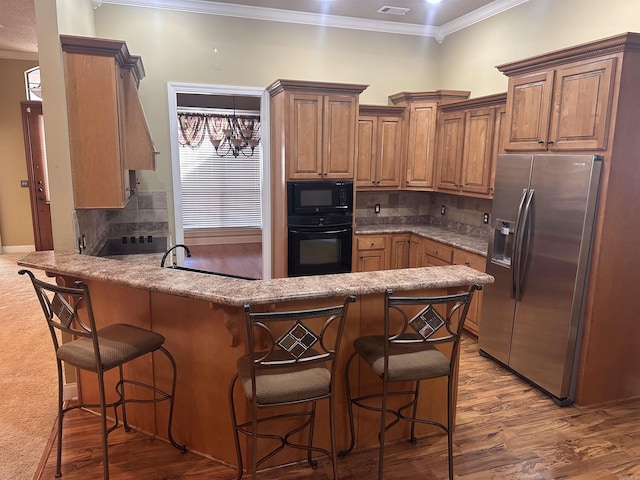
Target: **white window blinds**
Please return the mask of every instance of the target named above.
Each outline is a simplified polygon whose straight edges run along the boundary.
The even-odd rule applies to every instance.
[[[260,143],[255,147],[251,155],[251,148],[246,148],[236,157],[230,153],[224,157],[219,156],[208,134],[198,146],[180,144],[179,151],[181,177],[183,226],[185,229],[239,227],[261,228],[261,172],[262,157]],[[224,150],[221,144],[220,153]]]

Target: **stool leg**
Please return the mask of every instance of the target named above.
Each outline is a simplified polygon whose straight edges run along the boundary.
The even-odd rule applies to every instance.
[[[313,446],[313,435],[314,433],[315,421],[316,403],[314,400],[311,405],[310,421],[309,426],[308,445],[309,449],[307,451],[307,459],[308,463],[312,468],[317,469],[317,462],[313,460],[312,455],[311,447]]]
[[[101,370],[97,372],[98,376],[98,383],[100,400],[101,420],[102,438],[103,460],[104,465],[103,468],[103,476],[104,480],[109,480],[108,447],[107,436],[108,436],[107,425],[106,404],[103,372]]]
[[[386,429],[386,414],[388,394],[388,381],[386,375],[383,379],[382,406],[381,416],[380,421],[379,448],[378,471],[378,480],[383,480],[384,458],[385,437]]]
[[[417,380],[414,392],[414,402],[412,416],[414,420],[417,416],[418,401],[420,382],[421,381]],[[411,422],[410,436],[410,440],[413,444],[417,444],[417,440],[415,436],[415,421]]]
[[[353,414],[353,408],[351,392],[350,385],[350,378],[349,374],[350,368],[351,363],[357,352],[353,352],[350,357],[349,357],[345,366],[345,372],[344,376],[345,380],[345,388],[347,399],[348,415],[349,419],[350,431],[350,442],[349,447],[345,450],[340,451],[338,454],[339,458],[345,458],[353,449],[355,445],[355,430]]]
[[[123,366],[119,364],[120,388],[121,392],[120,392],[120,401],[122,410],[123,422],[125,431],[128,432],[130,431],[130,427],[127,420],[126,407],[125,388],[123,370]],[[116,422],[117,427],[117,404],[114,407]]]
[[[453,420],[453,410],[452,406],[453,394],[452,390],[453,388],[453,383],[452,374],[449,374],[448,379],[447,411],[447,415],[448,457],[448,464],[449,480],[453,480],[453,454],[452,450],[453,446],[452,438],[453,430],[452,432]]]
[[[333,471],[333,476],[334,480],[338,480],[337,458],[336,453],[336,443],[335,420],[335,405],[333,395],[333,391],[332,394],[329,398],[330,422],[331,452],[331,456]]]
[[[234,397],[234,388],[236,383],[238,379],[237,373],[232,380],[230,384],[229,393],[229,402],[231,413],[233,428],[234,438],[236,450],[238,466],[238,471],[237,475],[236,480],[240,480],[243,475],[243,464],[242,455],[239,438],[238,431],[238,427],[235,408]]]
[[[161,346],[159,350],[163,352],[169,360],[172,366],[173,372],[173,376],[171,392],[170,399],[170,408],[168,422],[168,438],[171,444],[176,448],[184,453],[187,451],[185,445],[178,444],[173,438],[172,429],[172,424],[174,408],[175,393],[177,380],[177,370],[176,363],[173,357],[168,350]]]
[[[63,406],[63,380],[61,360],[57,360],[58,380],[58,423],[57,427],[58,435],[58,440],[56,462],[56,470],[55,477],[57,478],[61,476],[61,463],[62,441],[62,429],[64,413]]]

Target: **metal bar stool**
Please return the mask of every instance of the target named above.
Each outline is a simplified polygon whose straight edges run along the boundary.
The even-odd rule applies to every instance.
[[[411,422],[410,441],[416,443],[415,423],[434,425],[444,430],[448,437],[448,463],[449,479],[453,480],[453,456],[452,451],[454,374],[458,357],[460,338],[474,291],[482,289],[481,285],[473,285],[467,292],[451,295],[428,297],[407,297],[393,296],[391,289],[385,293],[384,322],[384,335],[361,336],[354,341],[354,351],[345,365],[345,376],[351,441],[348,449],[339,453],[339,457],[343,458],[352,451],[355,445],[355,429],[353,415],[353,405],[380,413],[378,479],[383,479],[385,433],[402,420]],[[448,377],[447,400],[447,425],[429,419],[417,418],[420,381],[439,377]],[[349,376],[350,367],[355,356],[360,357],[382,381],[382,391],[352,398]],[[394,409],[387,404],[389,395],[409,397],[409,401]],[[389,384],[395,382],[415,382],[413,388],[389,391]],[[450,345],[451,355],[445,355],[436,345]],[[393,415],[393,420],[387,425],[387,414]],[[369,401],[380,397],[380,405]],[[404,412],[411,408],[410,414]]]
[[[258,313],[252,312],[249,305],[244,306],[247,329],[247,354],[238,360],[238,372],[230,383],[229,398],[238,463],[237,479],[243,477],[243,462],[239,433],[251,437],[251,469],[254,479],[259,465],[287,447],[307,450],[307,461],[312,468],[317,468],[317,462],[311,458],[314,451],[331,457],[334,480],[338,478],[335,450],[334,386],[337,360],[348,304],[355,301],[355,297],[347,297],[342,305],[306,310]],[[313,446],[316,400],[329,399],[329,422],[331,451]],[[279,435],[258,431],[258,426],[267,423],[278,425],[278,420],[302,417],[301,422],[286,433]],[[249,419],[239,424],[236,411],[235,393],[238,382],[250,405]],[[299,404],[309,404],[304,410],[259,417],[258,410],[270,407]],[[258,459],[257,438],[266,438],[278,441],[279,445]],[[293,443],[291,436],[308,428],[308,439],[305,445]]]
[[[175,441],[172,434],[172,423],[176,382],[176,364],[171,354],[163,347],[164,337],[158,333],[130,325],[119,323],[97,330],[92,307],[90,294],[87,285],[81,282],[76,282],[76,288],[65,287],[49,284],[37,279],[29,270],[19,270],[19,275],[28,274],[31,280],[47,321],[55,349],[58,375],[58,405],[56,477],[61,477],[62,435],[62,428],[64,416],[68,411],[79,408],[99,408],[101,415],[103,462],[103,475],[105,480],[109,479],[108,448],[107,437],[119,424],[117,407],[121,407],[124,427],[126,431],[130,430],[126,415],[126,403],[152,403],[168,400],[170,404],[168,423],[168,439],[173,446],[185,453],[186,448]],[[123,377],[123,364],[154,351],[160,351],[168,358],[173,370],[173,379],[170,393],[150,385]],[[63,398],[63,362],[80,369],[97,373],[100,404],[76,404],[65,408]],[[117,367],[119,371],[119,379],[115,387],[118,399],[108,404],[105,399],[104,373]],[[154,393],[154,398],[129,398],[125,396],[125,388],[126,384],[144,388]],[[114,425],[107,427],[106,410],[113,407]],[[64,332],[71,335],[73,339],[65,343],[60,342],[57,332]]]

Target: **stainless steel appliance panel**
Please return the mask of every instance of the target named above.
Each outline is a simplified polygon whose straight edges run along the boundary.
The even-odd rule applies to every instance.
[[[492,212],[492,232],[489,238],[489,248],[487,260],[486,272],[495,278],[495,282],[484,286],[482,321],[480,327],[479,343],[481,349],[503,363],[508,364],[510,349],[515,305],[513,295],[513,274],[511,266],[516,224],[524,193],[529,187],[533,155],[499,155],[496,168],[495,189]]]
[[[595,189],[591,188],[593,181],[599,179],[599,161],[596,165],[597,172],[593,172],[594,158],[582,156],[535,155],[530,188],[531,202],[524,218],[522,265],[522,282],[514,319],[509,366],[558,398],[569,396],[572,363],[575,353],[584,287],[584,276],[578,276],[582,251],[589,249],[594,214],[587,209],[594,206]]]
[[[602,162],[600,157],[585,155],[500,155],[498,160],[492,220],[494,229],[489,242],[487,272],[496,277],[496,282],[485,289],[479,341],[481,352],[495,358],[551,395],[557,403],[564,405],[572,402],[586,283]],[[531,168],[527,177],[527,164]]]

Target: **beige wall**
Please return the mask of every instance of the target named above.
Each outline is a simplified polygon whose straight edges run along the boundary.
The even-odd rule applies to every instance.
[[[26,100],[26,95],[24,77],[24,71],[37,65],[35,61],[0,59],[0,77],[1,81],[0,96],[0,164],[1,168],[0,181],[0,235],[4,246],[18,246],[28,248],[34,244],[34,240],[28,188],[20,188],[20,180],[27,180],[27,174],[20,102]]]
[[[288,78],[363,83],[371,85],[361,97],[362,103],[386,103],[386,95],[404,90],[427,90],[439,88],[469,89],[476,97],[506,90],[506,79],[495,69],[495,65],[626,31],[640,31],[640,10],[637,0],[534,0],[448,36],[441,45],[429,38],[260,21],[105,4],[92,13],[90,0],[36,0],[41,63],[53,77],[48,86],[52,94],[44,105],[47,134],[50,161],[59,162],[53,173],[52,190],[55,248],[73,248],[72,209],[65,110],[61,94],[63,90],[57,32],[93,35],[93,14],[96,36],[126,40],[131,52],[142,55],[148,77],[141,82],[140,95],[159,154],[157,172],[142,174],[142,189],[172,191],[168,131],[167,82],[175,82],[264,87],[277,78]],[[218,54],[211,53],[215,45]]]
[[[631,31],[640,32],[640,0],[634,0],[530,0],[524,4],[446,37],[443,43],[441,53],[442,85],[448,88],[471,89],[473,97],[507,91],[507,78],[497,70],[495,66],[575,45]]]

